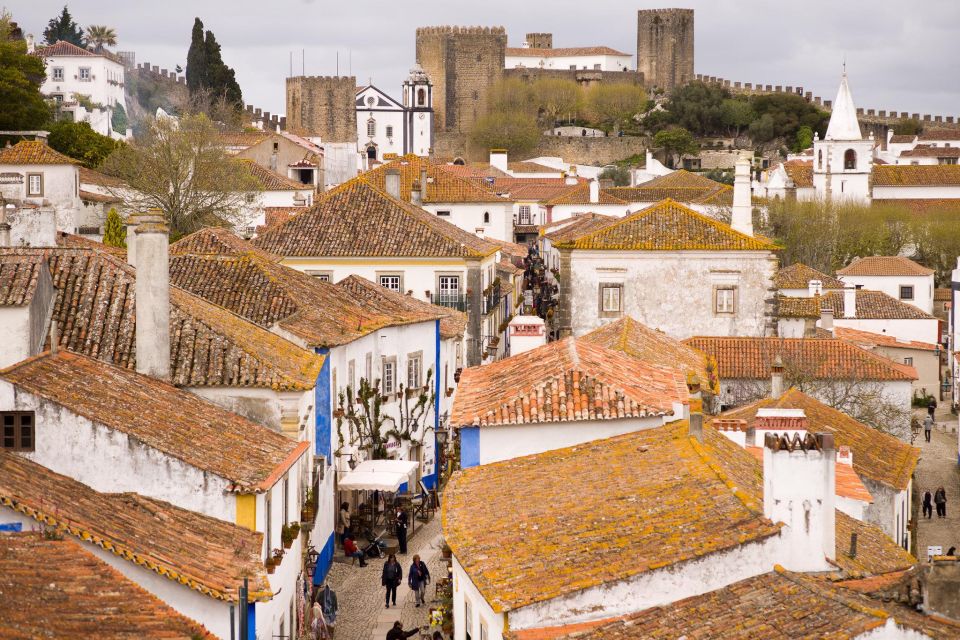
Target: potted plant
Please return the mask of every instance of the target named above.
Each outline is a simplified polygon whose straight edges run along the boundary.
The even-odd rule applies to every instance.
[[[446,390],[446,395],[447,397],[451,397],[453,395],[454,389],[455,388],[449,387]]]
[[[288,549],[291,547],[295,537],[290,526],[291,525],[283,524],[281,531],[281,539],[284,549]]]
[[[301,522],[307,523],[312,522],[315,516],[313,505],[308,503],[302,508],[301,513]]]
[[[344,411],[342,407],[337,407],[333,412],[333,416],[337,418],[341,418],[345,416]]]
[[[265,561],[265,566],[268,574],[273,574],[277,565],[276,559],[272,556]]]

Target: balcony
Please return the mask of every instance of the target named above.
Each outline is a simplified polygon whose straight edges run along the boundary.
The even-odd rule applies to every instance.
[[[462,312],[466,312],[466,297],[464,294],[443,292],[438,294],[434,293],[430,295],[432,304],[455,309]]]
[[[502,298],[501,288],[498,282],[487,289],[483,298],[483,314],[486,315],[492,312],[500,302]]]

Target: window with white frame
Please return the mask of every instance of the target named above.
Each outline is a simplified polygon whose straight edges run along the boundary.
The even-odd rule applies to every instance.
[[[38,173],[27,174],[27,196],[43,196],[43,175]]]
[[[904,360],[904,364],[909,366],[913,366],[913,357],[905,357]]]
[[[78,79],[82,81],[91,81],[91,71],[90,67],[80,67],[78,70]]]
[[[246,195],[245,193],[245,201],[247,204],[251,204],[255,202],[256,197],[255,194],[251,193],[247,193]]]
[[[63,81],[64,77],[64,67],[52,67],[52,79],[55,81]]]
[[[518,209],[519,225],[528,225],[532,224],[531,213],[531,205],[520,205]]]
[[[470,600],[465,597],[464,600],[465,615],[464,613],[465,631],[465,636],[466,640],[472,640],[473,616],[472,606]]]
[[[371,138],[375,137],[376,133],[376,123],[375,119],[371,118],[367,120],[367,135]]]
[[[398,274],[387,274],[381,275],[378,278],[380,286],[395,292],[402,292],[402,277]]]
[[[397,364],[395,356],[390,358],[384,358],[382,366],[382,376],[381,381],[382,391],[385,396],[396,392],[396,368]]]
[[[416,353],[408,354],[407,359],[407,388],[412,389],[417,389],[421,387],[423,378],[422,373],[423,356],[421,351]]]
[[[600,311],[601,317],[619,316],[623,310],[623,283],[601,283],[600,288]]]
[[[715,314],[721,314],[730,315],[735,313],[736,303],[736,287],[728,287],[724,286],[715,288]]]

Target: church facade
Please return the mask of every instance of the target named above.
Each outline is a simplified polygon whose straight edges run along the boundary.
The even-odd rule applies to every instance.
[[[404,82],[402,102],[397,101],[372,84],[358,89],[356,95],[357,144],[364,170],[383,162],[387,154],[428,156],[432,147],[433,139],[433,86],[428,75],[417,65]]]

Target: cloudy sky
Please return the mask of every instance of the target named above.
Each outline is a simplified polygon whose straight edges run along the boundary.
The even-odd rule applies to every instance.
[[[198,15],[222,45],[224,61],[236,70],[246,102],[277,114],[284,110],[284,85],[293,52],[295,74],[299,74],[303,56],[307,75],[331,75],[337,72],[337,53],[342,75],[350,71],[363,83],[369,80],[395,95],[414,60],[415,29],[419,26],[449,24],[506,26],[510,44],[518,47],[527,32],[553,32],[555,47],[605,45],[636,54],[636,9],[672,6],[645,1],[601,0],[556,0],[535,4],[526,0],[487,0],[483,2],[455,0],[367,0],[336,2],[329,0],[165,0],[147,3],[140,0],[70,0],[69,7],[79,25],[107,24],[117,29],[120,50],[135,50],[137,60],[173,69],[177,63],[184,66],[194,17]],[[803,2],[776,2],[765,0],[687,0],[673,4],[696,9],[696,72],[746,82],[800,86],[830,100],[834,97],[844,57],[858,107],[960,116],[960,3],[956,0],[922,0],[910,4],[899,0],[807,0]],[[40,35],[48,20],[60,11],[64,0],[13,0],[7,7],[26,32]]]

